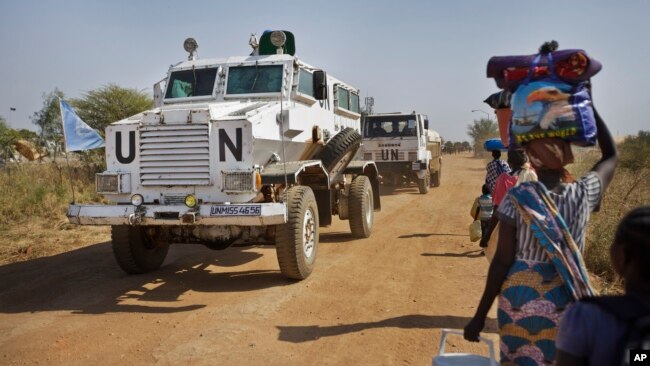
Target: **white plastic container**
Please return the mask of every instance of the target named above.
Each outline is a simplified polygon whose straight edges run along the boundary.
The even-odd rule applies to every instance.
[[[486,343],[489,349],[489,357],[466,353],[446,353],[445,351],[446,339],[448,334],[454,334],[463,336],[463,330],[442,329],[439,349],[438,354],[434,357],[432,362],[433,366],[498,366],[498,362],[496,361],[493,341],[479,336],[479,341]]]

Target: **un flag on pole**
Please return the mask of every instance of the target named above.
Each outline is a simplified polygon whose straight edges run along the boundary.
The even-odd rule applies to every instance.
[[[105,146],[104,141],[97,131],[88,126],[82,119],[78,117],[70,105],[69,105],[62,99],[60,99],[60,106],[67,152],[76,151],[84,151],[99,148]]]

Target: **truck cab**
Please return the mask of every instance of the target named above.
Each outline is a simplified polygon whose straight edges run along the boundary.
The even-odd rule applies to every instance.
[[[420,193],[427,193],[430,187],[436,187],[440,185],[442,159],[441,154],[441,139],[439,134],[429,128],[428,116],[414,112],[412,113],[391,113],[375,114],[367,116],[364,123],[362,152],[364,159],[374,160],[379,168],[382,182],[386,185],[398,186],[411,182],[417,182]]]

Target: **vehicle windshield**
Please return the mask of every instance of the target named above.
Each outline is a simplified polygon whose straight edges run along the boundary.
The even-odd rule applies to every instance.
[[[379,116],[367,117],[365,125],[364,137],[394,137],[417,136],[416,125],[416,119],[414,115],[410,115],[406,116],[402,115],[397,115],[395,116]]]
[[[254,66],[244,66],[230,67],[228,73],[227,89],[226,93],[230,95],[237,94],[276,93],[281,91],[283,75],[283,65],[264,65],[262,66],[256,65]]]
[[[195,69],[178,71],[172,72],[167,87],[165,98],[182,98],[202,96],[209,96],[213,93],[217,70],[217,68],[207,68],[203,69]]]

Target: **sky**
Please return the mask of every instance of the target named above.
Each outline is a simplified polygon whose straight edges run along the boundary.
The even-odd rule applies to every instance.
[[[43,94],[58,88],[69,98],[79,98],[84,93],[110,83],[151,92],[153,84],[165,77],[169,66],[188,58],[182,46],[184,38],[194,37],[199,43],[198,58],[214,58],[250,54],[248,40],[251,33],[261,34],[266,29],[282,29],[294,32],[299,58],[360,89],[362,98],[373,96],[375,112],[417,111],[428,115],[432,126],[447,140],[458,141],[469,140],[466,127],[476,119],[495,116],[483,99],[498,90],[493,80],[486,77],[486,63],[491,56],[533,54],[544,41],[556,39],[562,48],[582,48],[604,65],[602,71],[593,78],[594,103],[614,134],[624,135],[650,129],[650,21],[650,0],[607,1],[593,0],[554,1],[451,1],[289,1],[178,1],[70,0],[66,1],[0,0],[0,114],[15,128],[37,129],[29,118],[43,105]]]

